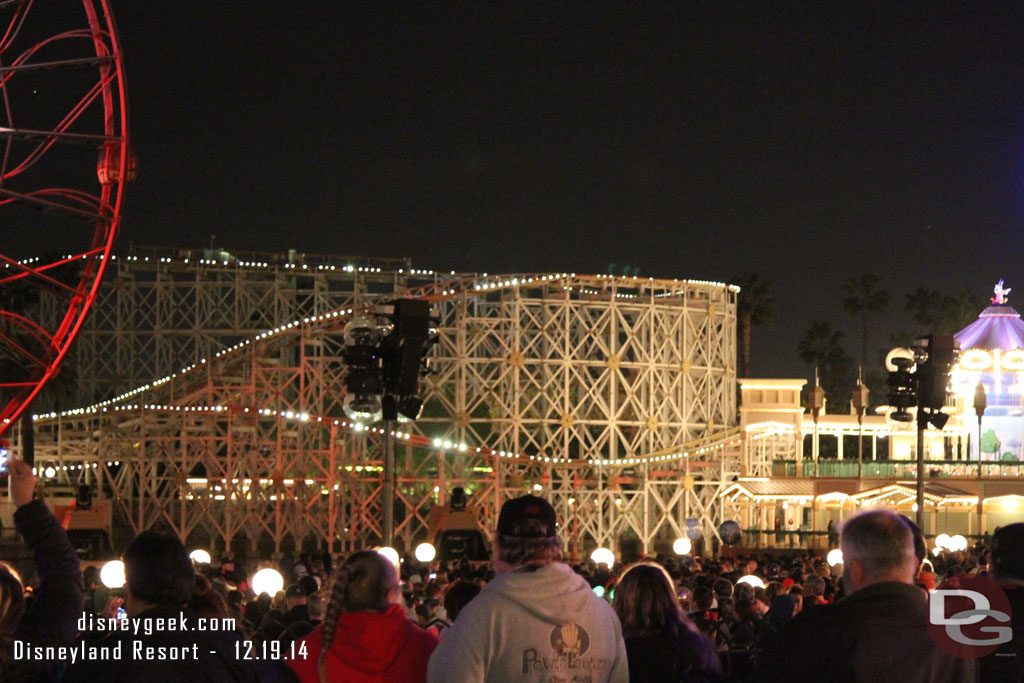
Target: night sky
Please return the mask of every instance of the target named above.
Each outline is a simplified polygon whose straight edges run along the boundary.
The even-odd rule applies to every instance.
[[[949,293],[968,287],[983,300],[1000,277],[1016,290],[1009,303],[1024,302],[1024,274],[1017,245],[1024,216],[1024,7],[1013,3],[908,8],[856,3],[628,3],[602,9],[595,3],[413,3],[123,1],[113,2],[126,59],[132,132],[141,172],[128,192],[121,242],[178,246],[216,245],[239,249],[411,257],[418,267],[490,272],[561,271],[596,273],[628,265],[646,276],[728,280],[742,271],[757,270],[774,288],[773,324],[754,331],[754,376],[809,376],[794,347],[812,319],[831,319],[846,330],[846,351],[859,356],[859,322],[840,308],[842,282],[870,270],[880,276],[894,299],[871,344],[887,347],[887,330],[913,329],[901,304],[920,285]]]

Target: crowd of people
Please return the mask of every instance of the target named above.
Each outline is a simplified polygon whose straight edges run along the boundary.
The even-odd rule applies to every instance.
[[[365,549],[342,558],[305,555],[276,564],[287,582],[279,593],[255,595],[247,580],[253,567],[224,558],[210,565],[195,565],[178,537],[148,530],[133,540],[124,551],[126,583],[121,595],[112,595],[92,570],[82,575],[67,536],[42,502],[33,498],[35,479],[27,465],[11,460],[10,489],[16,508],[15,523],[35,557],[39,581],[28,594],[14,571],[0,565],[0,681],[247,681],[503,682],[508,681],[567,682],[883,681],[1024,681],[1024,523],[1007,526],[966,550],[929,555],[923,534],[910,520],[883,509],[864,511],[845,521],[837,532],[844,559],[840,576],[814,551],[734,555],[715,559],[650,557],[620,568],[565,560],[554,509],[542,498],[527,495],[504,503],[497,522],[492,563],[441,561],[424,564],[408,558],[397,566],[380,553]],[[928,590],[975,575],[986,575],[1000,585],[1011,604],[1012,639],[984,657],[970,659],[946,653],[928,632]],[[116,629],[94,626],[116,618],[121,608],[130,623],[159,624],[158,628]],[[204,619],[231,626],[223,629],[179,628]],[[48,656],[24,657],[26,643]]]

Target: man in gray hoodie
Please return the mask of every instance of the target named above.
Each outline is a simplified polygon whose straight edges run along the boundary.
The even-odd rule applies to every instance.
[[[585,580],[563,563],[561,541],[557,535],[555,511],[545,499],[529,495],[507,501],[501,509],[494,546],[494,563],[498,576],[465,606],[429,660],[427,683],[485,682],[490,683],[569,681],[592,683],[627,683],[628,667],[620,623],[611,606],[594,594]]]

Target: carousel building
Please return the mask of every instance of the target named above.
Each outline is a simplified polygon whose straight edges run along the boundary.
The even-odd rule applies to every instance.
[[[916,515],[917,440],[916,422],[895,422],[887,415],[858,410],[853,400],[848,414],[809,413],[800,403],[804,380],[741,379],[740,425],[743,432],[747,473],[721,494],[738,507],[741,526],[751,531],[751,541],[761,545],[778,545],[779,541],[815,545],[825,541],[806,532],[820,532],[864,506],[885,505],[912,518]],[[992,302],[975,321],[953,336],[960,349],[959,362],[954,367],[945,411],[950,418],[940,431],[929,425],[925,433],[925,533],[981,536],[1024,517],[1024,468],[1021,461],[1024,436],[1024,323],[1005,298],[1010,290],[997,284]]]

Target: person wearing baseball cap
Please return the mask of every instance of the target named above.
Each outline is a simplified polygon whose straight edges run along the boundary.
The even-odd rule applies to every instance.
[[[598,683],[628,682],[628,664],[620,623],[611,606],[592,592],[588,583],[562,561],[562,546],[555,511],[545,498],[529,495],[506,501],[499,514],[493,549],[494,566],[498,575],[463,610],[429,660],[427,683],[490,682],[547,680],[547,673],[557,672],[560,677],[570,681],[576,676]]]

